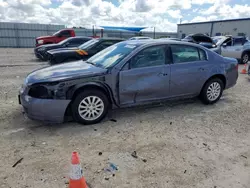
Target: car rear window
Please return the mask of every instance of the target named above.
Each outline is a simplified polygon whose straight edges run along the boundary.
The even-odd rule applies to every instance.
[[[200,57],[199,53],[198,48],[190,46],[184,45],[171,45],[172,55],[174,64],[175,63],[183,63],[187,62],[200,61]],[[204,53],[203,55],[204,57],[201,58],[205,58]]]

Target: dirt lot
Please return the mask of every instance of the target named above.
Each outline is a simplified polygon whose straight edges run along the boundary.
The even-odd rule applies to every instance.
[[[68,171],[71,154],[74,150],[79,151],[85,176],[92,188],[191,188],[195,187],[204,188],[250,188],[250,96],[249,81],[246,75],[240,75],[237,86],[224,92],[223,98],[216,105],[205,106],[195,99],[148,108],[137,108],[118,110],[111,112],[109,117],[102,123],[92,126],[82,126],[75,123],[53,124],[32,121],[25,118],[21,112],[22,110],[17,101],[17,92],[27,73],[47,64],[36,60],[31,49],[0,49],[0,137],[0,187],[9,188],[66,188],[68,180]],[[114,177],[109,173],[103,170],[110,162],[116,164],[119,168]],[[130,154],[136,150],[139,158],[135,159]],[[12,165],[23,157],[22,162],[13,168]],[[111,118],[118,122],[109,121]],[[101,157],[98,152],[102,152]]]

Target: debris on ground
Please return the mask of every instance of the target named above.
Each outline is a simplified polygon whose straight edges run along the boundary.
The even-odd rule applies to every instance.
[[[113,173],[114,171],[118,171],[118,169],[117,165],[116,165],[113,163],[109,163],[109,166],[106,168],[104,168],[104,171]]]
[[[110,177],[105,176],[105,180],[109,180],[110,178],[115,177],[115,172],[118,171],[118,166],[117,165],[113,163],[109,163],[109,166],[105,168],[104,169],[105,172],[109,173],[108,176]]]
[[[138,158],[137,153],[135,150],[131,155],[132,157],[137,158]]]
[[[24,158],[22,158],[18,160],[12,167],[14,168],[15,167],[20,163],[21,163]]]
[[[240,156],[244,158],[247,159],[247,157],[243,155]]]
[[[186,169],[184,172],[184,175],[187,171]]]
[[[102,154],[102,152],[98,152],[100,153],[97,155],[101,156]]]
[[[147,161],[148,160],[141,157],[138,156],[136,151],[135,151],[130,155],[133,157],[137,159],[138,158],[140,158],[145,164]]]
[[[192,140],[193,138],[187,135],[186,136],[186,137]]]

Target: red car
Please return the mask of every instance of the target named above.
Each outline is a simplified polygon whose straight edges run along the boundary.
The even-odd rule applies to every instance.
[[[66,39],[67,38],[71,37],[75,37],[75,31],[72,29],[62,29],[55,33],[51,36],[43,36],[36,38],[36,47],[41,45],[48,44],[58,43]]]

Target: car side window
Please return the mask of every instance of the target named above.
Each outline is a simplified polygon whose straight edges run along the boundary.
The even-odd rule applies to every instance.
[[[108,47],[113,45],[114,44],[118,42],[116,41],[105,41],[103,42],[99,45],[97,47],[98,50],[102,50]]]
[[[82,39],[74,39],[70,41],[70,45],[80,45],[84,43],[86,41]]]
[[[132,58],[130,62],[130,68],[132,69],[145,67],[149,67],[161,65],[164,65],[166,61],[166,54],[165,50],[166,50],[165,46],[153,46],[155,47],[150,47],[145,49],[141,51]]]
[[[199,50],[200,60],[204,61],[207,60],[208,60],[207,57],[206,52],[204,50],[200,49]]]
[[[59,34],[63,37],[71,37],[71,35],[70,31],[63,31]]]
[[[245,41],[245,38],[235,38],[234,41],[234,46],[240,46],[244,45]]]
[[[200,60],[198,48],[190,46],[184,45],[171,45],[172,55],[173,59],[173,63],[177,64],[178,63],[182,63],[189,62],[198,61]]]
[[[226,46],[232,46],[232,40],[233,39],[229,38],[222,44],[226,44]]]

